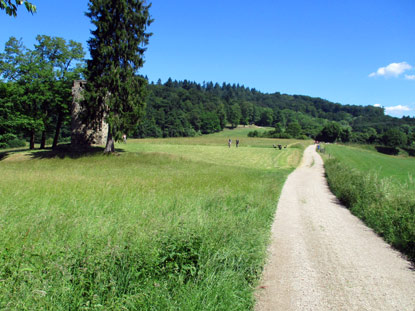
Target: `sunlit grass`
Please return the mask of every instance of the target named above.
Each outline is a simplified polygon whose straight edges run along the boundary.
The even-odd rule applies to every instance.
[[[363,149],[337,145],[326,146],[325,165],[328,182],[332,191],[352,212],[363,220],[368,226],[372,228],[388,242],[408,255],[411,259],[415,261],[415,199],[414,194],[415,186],[412,177],[415,172],[415,159],[390,156]]]
[[[254,138],[246,137],[249,128],[242,128],[244,127],[212,134],[199,137],[185,138],[149,139],[137,139],[129,140],[127,144],[119,143],[117,147],[129,152],[152,152],[166,154],[173,154],[189,160],[226,165],[248,167],[259,169],[292,168],[296,167],[301,157],[303,148],[309,144],[309,141],[300,141],[292,139],[282,139]],[[281,150],[272,147],[280,144],[286,147]],[[234,139],[230,149],[228,146],[228,138]],[[239,139],[240,143],[238,148],[236,148],[235,139]],[[299,148],[289,148],[294,145],[302,147]]]
[[[244,146],[241,138],[241,148],[227,148],[226,143],[212,143],[217,137],[206,136],[192,139],[140,140],[116,145],[126,150],[115,156],[96,155],[74,159],[47,158],[32,159],[33,152],[11,154],[0,162],[0,309],[10,310],[246,310],[253,307],[253,288],[262,268],[270,227],[280,191],[287,176],[299,162],[303,145],[298,145],[279,151],[262,144],[261,140],[251,142],[255,147]]]
[[[415,190],[415,183],[413,178],[415,177],[415,158],[411,157],[402,157],[386,155],[375,151],[376,150],[367,150],[360,148],[352,147],[341,145],[325,145],[327,152],[345,164],[362,172],[376,174],[381,179],[386,178],[390,179],[398,184],[406,184]]]
[[[162,154],[168,154],[180,156],[181,158],[199,162],[203,162],[222,165],[243,167],[261,169],[293,168],[296,163],[290,163],[289,159],[296,157],[301,154],[301,150],[289,148],[281,150],[277,150],[273,148],[262,149],[243,147],[236,148],[236,147],[229,148],[225,145],[221,146],[210,145],[206,146],[202,145],[177,145],[141,143],[131,144],[127,146],[118,146],[130,152],[142,152],[147,153],[152,152]]]

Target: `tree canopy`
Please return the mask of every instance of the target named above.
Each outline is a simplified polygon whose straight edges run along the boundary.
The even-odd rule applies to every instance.
[[[341,128],[340,127],[337,123],[333,122],[332,122],[328,124],[327,124],[317,136],[316,139],[320,141],[329,142],[335,142],[339,137],[341,132]]]
[[[398,128],[391,128],[384,133],[382,138],[385,145],[391,147],[397,147],[402,146],[407,144],[407,135]]]
[[[37,36],[37,43],[32,51],[25,47],[21,40],[11,37],[6,43],[4,53],[0,53],[0,77],[7,81],[1,85],[5,96],[0,99],[0,118],[8,119],[8,128],[0,129],[0,135],[21,133],[30,137],[30,149],[34,148],[36,134],[41,132],[41,148],[45,147],[47,134],[56,131],[53,146],[57,145],[61,127],[64,121],[69,119],[72,98],[71,89],[73,80],[79,78],[81,71],[80,65],[84,55],[82,44],[72,41],[67,42],[60,37]]]

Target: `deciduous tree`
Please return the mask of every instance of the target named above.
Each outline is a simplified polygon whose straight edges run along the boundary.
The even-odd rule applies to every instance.
[[[286,131],[287,135],[288,133],[291,137],[296,138],[302,135],[302,129],[300,125],[297,121],[293,121],[295,122],[290,122],[287,127]]]
[[[259,121],[259,124],[263,126],[272,126],[273,120],[273,113],[272,109],[268,108],[266,108],[262,110],[261,117]]]
[[[327,124],[317,136],[316,139],[320,141],[329,142],[334,142],[339,138],[341,131],[339,124],[335,122],[330,122],[332,123]]]
[[[22,42],[12,36],[6,43],[4,53],[0,54],[0,76],[10,82],[9,86],[13,88],[13,92],[8,99],[11,100],[15,113],[25,117],[17,119],[26,120],[24,126],[22,123],[22,128],[30,136],[30,149],[34,149],[34,141],[36,132],[44,129],[41,120],[43,119],[42,110],[42,104],[47,96],[45,93],[45,85],[47,77],[47,72],[39,63],[35,53],[25,48]]]
[[[407,137],[405,133],[398,128],[392,128],[390,129],[384,133],[383,137],[383,141],[386,146],[393,147],[397,147],[402,146],[407,144]]]
[[[50,85],[50,90],[53,94],[53,100],[47,106],[48,114],[55,117],[48,120],[47,126],[51,127],[51,122],[54,122],[55,133],[52,148],[56,147],[58,143],[61,128],[63,123],[70,115],[70,107],[72,100],[71,88],[74,80],[78,79],[81,75],[83,58],[85,54],[81,43],[70,40],[67,43],[65,39],[58,37],[52,37],[44,35],[38,35],[36,39],[38,42],[35,46],[35,50],[39,58],[40,62],[50,67],[52,78]],[[44,145],[44,139],[40,145]]]
[[[26,0],[14,0],[16,1],[8,0],[0,0],[0,9],[7,11],[5,12],[10,16],[14,16],[14,18],[17,14],[17,10],[18,6],[24,4],[28,12],[35,13],[37,9],[35,5],[30,2]]]
[[[73,80],[79,78],[81,69],[73,61],[81,62],[84,54],[81,44],[73,41],[67,43],[63,38],[44,36],[37,36],[37,43],[34,50],[27,49],[20,40],[11,37],[6,44],[4,53],[0,53],[0,76],[8,82],[9,88],[13,88],[15,92],[9,92],[7,103],[12,104],[15,111],[26,118],[19,117],[18,120],[26,120],[26,125],[18,127],[30,136],[30,149],[34,148],[35,132],[42,131],[41,148],[45,147],[47,131],[51,133],[55,127],[55,137],[53,146],[56,147],[58,141],[60,129],[64,120],[69,117],[69,108],[72,101],[71,89]]]

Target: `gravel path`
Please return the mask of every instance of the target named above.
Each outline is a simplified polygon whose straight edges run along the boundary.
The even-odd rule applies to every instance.
[[[415,311],[415,273],[409,263],[340,204],[329,190],[325,179],[322,158],[315,152],[315,146],[310,146],[305,151],[302,163],[288,178],[282,191],[272,229],[272,239],[269,248],[269,260],[265,268],[262,280],[256,294],[257,301],[255,311],[272,310],[288,311],[293,310],[400,310]]]

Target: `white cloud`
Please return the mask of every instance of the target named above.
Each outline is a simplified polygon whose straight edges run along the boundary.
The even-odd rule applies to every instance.
[[[411,116],[409,115],[415,116],[415,105],[405,106],[407,105],[395,105],[397,106],[385,107],[385,114],[395,117],[401,118],[402,117],[405,115]]]
[[[377,107],[381,107],[381,104],[375,104],[372,106]]]
[[[398,106],[385,107],[386,112],[398,112],[411,111],[412,109],[410,107],[401,105],[396,105]]]
[[[369,77],[383,76],[386,77],[397,77],[406,71],[412,69],[413,67],[407,63],[406,62],[403,62],[399,63],[392,63],[388,65],[385,67],[381,67],[375,72],[369,74]]]
[[[415,75],[405,75],[405,79],[410,80],[415,80]]]

